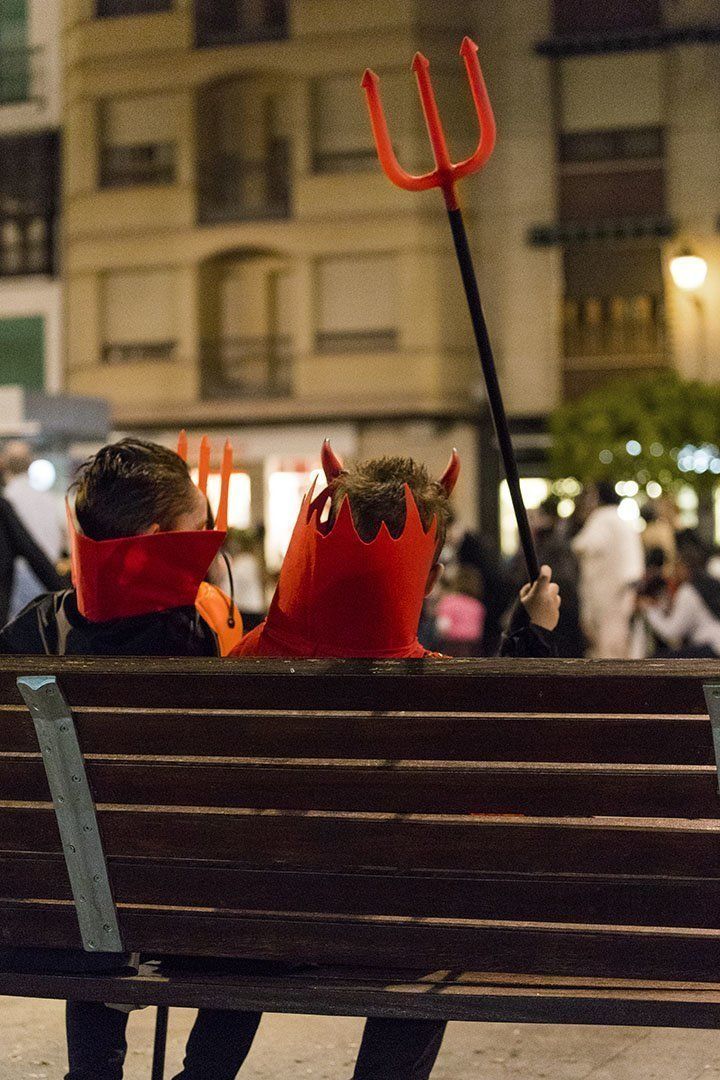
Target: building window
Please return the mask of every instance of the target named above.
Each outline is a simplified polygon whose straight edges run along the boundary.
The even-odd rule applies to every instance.
[[[316,171],[348,172],[372,169],[377,163],[375,147],[365,105],[358,91],[358,79],[354,74],[320,79],[315,82],[312,93],[312,104],[313,166]]]
[[[560,97],[560,128],[563,133],[611,131],[634,128],[656,128],[663,125],[665,117],[665,76],[664,57],[656,51],[635,52],[572,57],[561,60],[559,65]]]
[[[198,101],[198,114],[202,119],[198,132],[198,218],[204,224],[253,219],[288,217],[291,211],[292,154],[291,149],[292,120],[286,96],[270,91],[255,78],[226,79],[203,90]]]
[[[44,388],[45,325],[43,316],[0,318],[0,382],[4,385],[19,385],[29,390],[37,391]]]
[[[102,317],[103,335],[102,357],[103,363],[170,362],[176,358],[176,330],[178,315],[177,280],[173,269],[157,269],[119,272],[106,275],[103,282],[102,303]]]
[[[174,182],[178,127],[179,99],[169,95],[125,98],[107,103],[102,107],[101,120],[100,182],[102,187],[116,187],[149,184],[169,184]]]
[[[288,7],[287,0],[195,0],[196,41],[199,46],[214,46],[238,44],[285,38],[289,30]]]
[[[318,172],[352,172],[378,169],[377,156],[364,98],[358,91],[358,81],[356,73],[317,79],[312,86],[312,135],[313,169]],[[401,139],[406,126],[408,91],[410,85],[405,72],[382,72],[382,88],[383,100],[389,115],[393,117],[393,135]]]
[[[619,32],[630,30],[652,29],[660,26],[662,21],[662,0],[602,0],[554,0],[554,22],[555,32],[560,35],[585,35],[595,33]]]
[[[11,276],[35,274],[52,274],[54,267],[55,218],[58,194],[58,172],[59,148],[57,136],[48,133],[0,138],[0,276]]]
[[[28,41],[28,21],[27,0],[3,0],[0,4],[0,105],[20,103],[29,100],[31,85],[30,51]]]
[[[630,374],[661,369],[666,364],[664,295],[660,250],[650,246],[615,248],[611,246],[568,247],[563,255],[566,286],[563,308],[563,338],[565,389],[567,396],[572,397],[611,379]]]
[[[117,17],[147,14],[172,10],[175,0],[96,0],[96,14],[97,18],[112,17]]]
[[[660,127],[638,128],[569,133],[561,136],[559,150],[560,165],[559,190],[560,217],[562,222],[663,216],[665,208],[664,133]]]
[[[318,321],[316,335],[316,348],[318,353],[327,354],[361,352],[384,352],[396,349],[398,344],[397,314],[396,259],[389,255],[330,258],[321,261],[318,266]]]
[[[665,214],[664,124],[664,73],[658,54],[636,52],[566,59],[560,63],[559,207],[561,223],[616,221],[620,219],[661,219]]]
[[[207,319],[200,353],[203,399],[248,398],[277,398],[291,396],[293,388],[293,331],[297,307],[293,276],[275,261],[249,257],[219,261],[208,266],[205,273],[206,292],[203,299],[207,312],[214,311],[217,319]]]

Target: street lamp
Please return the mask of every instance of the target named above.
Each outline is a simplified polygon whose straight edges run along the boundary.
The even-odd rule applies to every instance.
[[[693,253],[690,248],[680,251],[670,259],[669,268],[672,279],[678,290],[685,293],[694,311],[694,329],[696,356],[695,366],[696,376],[701,379],[707,378],[707,353],[708,349],[706,312],[704,301],[700,291],[707,277],[708,265],[704,258]]]
[[[703,286],[707,276],[708,268],[706,260],[686,249],[670,259],[670,272],[675,285],[683,291],[693,293]]]

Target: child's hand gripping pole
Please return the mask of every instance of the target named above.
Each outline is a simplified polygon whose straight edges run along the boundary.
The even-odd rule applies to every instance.
[[[539,567],[527,514],[522,498],[519,475],[498,380],[491,343],[480,299],[475,271],[462,215],[458,202],[455,187],[457,180],[482,168],[491,156],[495,144],[496,130],[492,109],[482,74],[475,43],[465,37],[460,52],[464,61],[480,125],[480,139],[474,155],[455,165],[451,162],[430,77],[428,60],[420,53],[416,54],[413,64],[436,165],[435,171],[419,176],[411,175],[400,166],[393,149],[381,101],[378,76],[368,69],[361,82],[366,94],[374,137],[382,169],[393,183],[406,190],[419,191],[437,187],[443,192],[486,385],[489,403],[531,582],[539,578]]]

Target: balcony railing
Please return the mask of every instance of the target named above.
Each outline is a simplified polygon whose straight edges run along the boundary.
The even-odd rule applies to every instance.
[[[155,144],[128,146],[103,146],[101,150],[101,187],[121,187],[148,184],[168,184],[173,182],[175,177],[175,143],[159,143]]]
[[[50,213],[44,214],[0,214],[0,276],[4,277],[40,274],[52,274],[54,270],[54,215]]]
[[[290,338],[283,335],[266,335],[257,337],[235,337],[203,342],[201,349],[201,364],[202,396],[206,401],[228,396],[260,398],[283,398],[292,396],[292,351]]]
[[[278,141],[272,148],[265,161],[249,161],[231,155],[217,156],[201,165],[198,214],[201,223],[210,224],[233,221],[289,217],[291,206],[289,172],[289,148],[286,142]]]
[[[96,0],[96,17],[100,18],[111,17],[118,17],[147,14],[172,10],[175,0]]]
[[[377,154],[375,149],[369,147],[350,151],[328,151],[316,150],[313,160],[314,172],[350,173],[371,171],[377,167]]]
[[[398,331],[394,328],[361,331],[319,331],[316,335],[316,351],[320,354],[378,353],[396,351],[398,344]]]
[[[289,30],[288,7],[287,0],[195,0],[196,44],[200,47],[209,47],[250,43],[287,38]]]
[[[662,0],[633,0],[632,4],[624,0],[604,0],[603,4],[594,0],[554,0],[553,7],[555,34],[560,35],[602,33],[610,31],[618,32],[654,28],[662,26]]]
[[[107,343],[102,346],[102,362],[106,364],[119,364],[145,362],[170,362],[174,360],[176,355],[177,345],[176,341],[168,340],[169,341],[145,342]]]
[[[566,298],[563,311],[564,354],[567,361],[589,361],[594,357],[631,357],[652,362],[663,355],[665,340],[664,304],[659,296],[638,295],[578,299]]]

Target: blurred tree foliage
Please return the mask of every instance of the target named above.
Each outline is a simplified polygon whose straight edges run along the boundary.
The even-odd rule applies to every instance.
[[[655,480],[666,490],[689,482],[699,488],[708,488],[720,482],[720,386],[682,380],[672,371],[629,380],[616,381],[556,410],[550,420],[551,444],[550,464],[554,477],[574,476],[583,484],[602,479],[614,481],[636,479],[641,485]]]

